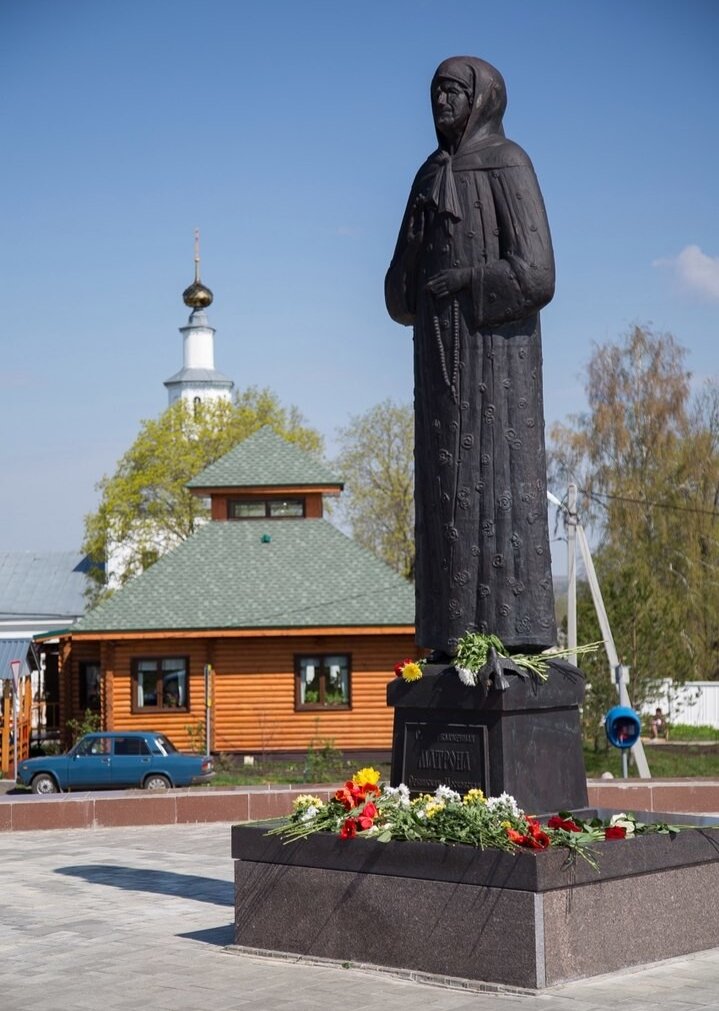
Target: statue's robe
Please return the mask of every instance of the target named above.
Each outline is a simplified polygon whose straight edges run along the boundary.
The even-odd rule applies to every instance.
[[[415,398],[416,630],[418,645],[451,654],[465,631],[493,632],[512,650],[540,651],[557,643],[547,513],[540,325],[538,311],[551,300],[554,288],[553,252],[544,206],[531,162],[523,150],[500,134],[473,138],[470,131],[453,156],[439,149],[418,170],[386,281],[386,302],[393,320],[414,327]],[[442,270],[470,268],[471,282],[453,295],[436,299],[426,289],[426,281]]]

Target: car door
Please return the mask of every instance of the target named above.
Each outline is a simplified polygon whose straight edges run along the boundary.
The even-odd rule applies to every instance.
[[[112,758],[112,738],[104,735],[91,735],[81,740],[74,750],[68,762],[68,788],[76,790],[98,787],[106,787],[111,785]]]
[[[151,769],[151,756],[150,749],[144,738],[136,736],[119,736],[114,739],[114,748],[112,762],[112,785],[116,787],[140,787],[146,775]]]

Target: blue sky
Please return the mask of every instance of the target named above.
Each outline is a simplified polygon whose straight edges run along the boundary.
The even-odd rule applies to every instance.
[[[427,87],[435,67],[446,56],[465,53],[488,59],[504,73],[510,97],[505,129],[532,157],[547,205],[557,261],[557,294],[543,314],[546,424],[584,407],[581,373],[594,343],[617,338],[635,321],[672,331],[686,347],[697,382],[718,372],[715,347],[719,317],[719,147],[717,126],[719,7],[713,0],[586,0],[582,3],[545,0],[365,0],[363,4],[226,0],[2,0],[0,7],[0,123],[3,135],[1,280],[2,404],[0,550],[79,548],[84,514],[96,506],[95,484],[133,441],[141,419],[159,414],[167,403],[164,381],[182,365],[183,288],[192,280],[193,229],[202,229],[202,278],[215,292],[216,365],[240,386],[267,385],[323,433],[331,452],[338,427],[386,397],[411,400],[411,334],[387,318],[381,289],[412,176],[434,145]]]

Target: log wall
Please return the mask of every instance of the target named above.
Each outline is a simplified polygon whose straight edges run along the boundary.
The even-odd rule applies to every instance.
[[[103,673],[103,726],[107,729],[151,729],[165,732],[182,751],[193,749],[193,728],[197,734],[205,724],[204,666],[213,665],[212,718],[212,750],[218,752],[267,753],[306,750],[309,745],[319,746],[329,740],[340,750],[391,750],[392,710],[386,706],[386,687],[396,662],[417,652],[411,634],[357,634],[318,636],[265,635],[255,637],[165,638],[124,639],[111,642],[74,641],[63,674],[63,722],[79,714],[79,666],[82,661],[100,660]],[[351,709],[295,710],[294,656],[319,654],[350,654]],[[190,711],[154,710],[132,713],[132,659],[159,656],[188,658]]]

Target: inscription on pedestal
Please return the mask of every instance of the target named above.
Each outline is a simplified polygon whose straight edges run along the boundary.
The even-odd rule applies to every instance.
[[[440,726],[423,722],[407,722],[404,729],[403,782],[414,792],[433,792],[440,783],[446,785],[461,793],[473,787],[478,787],[486,793],[489,779],[488,766],[487,730],[484,726],[465,724],[444,724]]]

